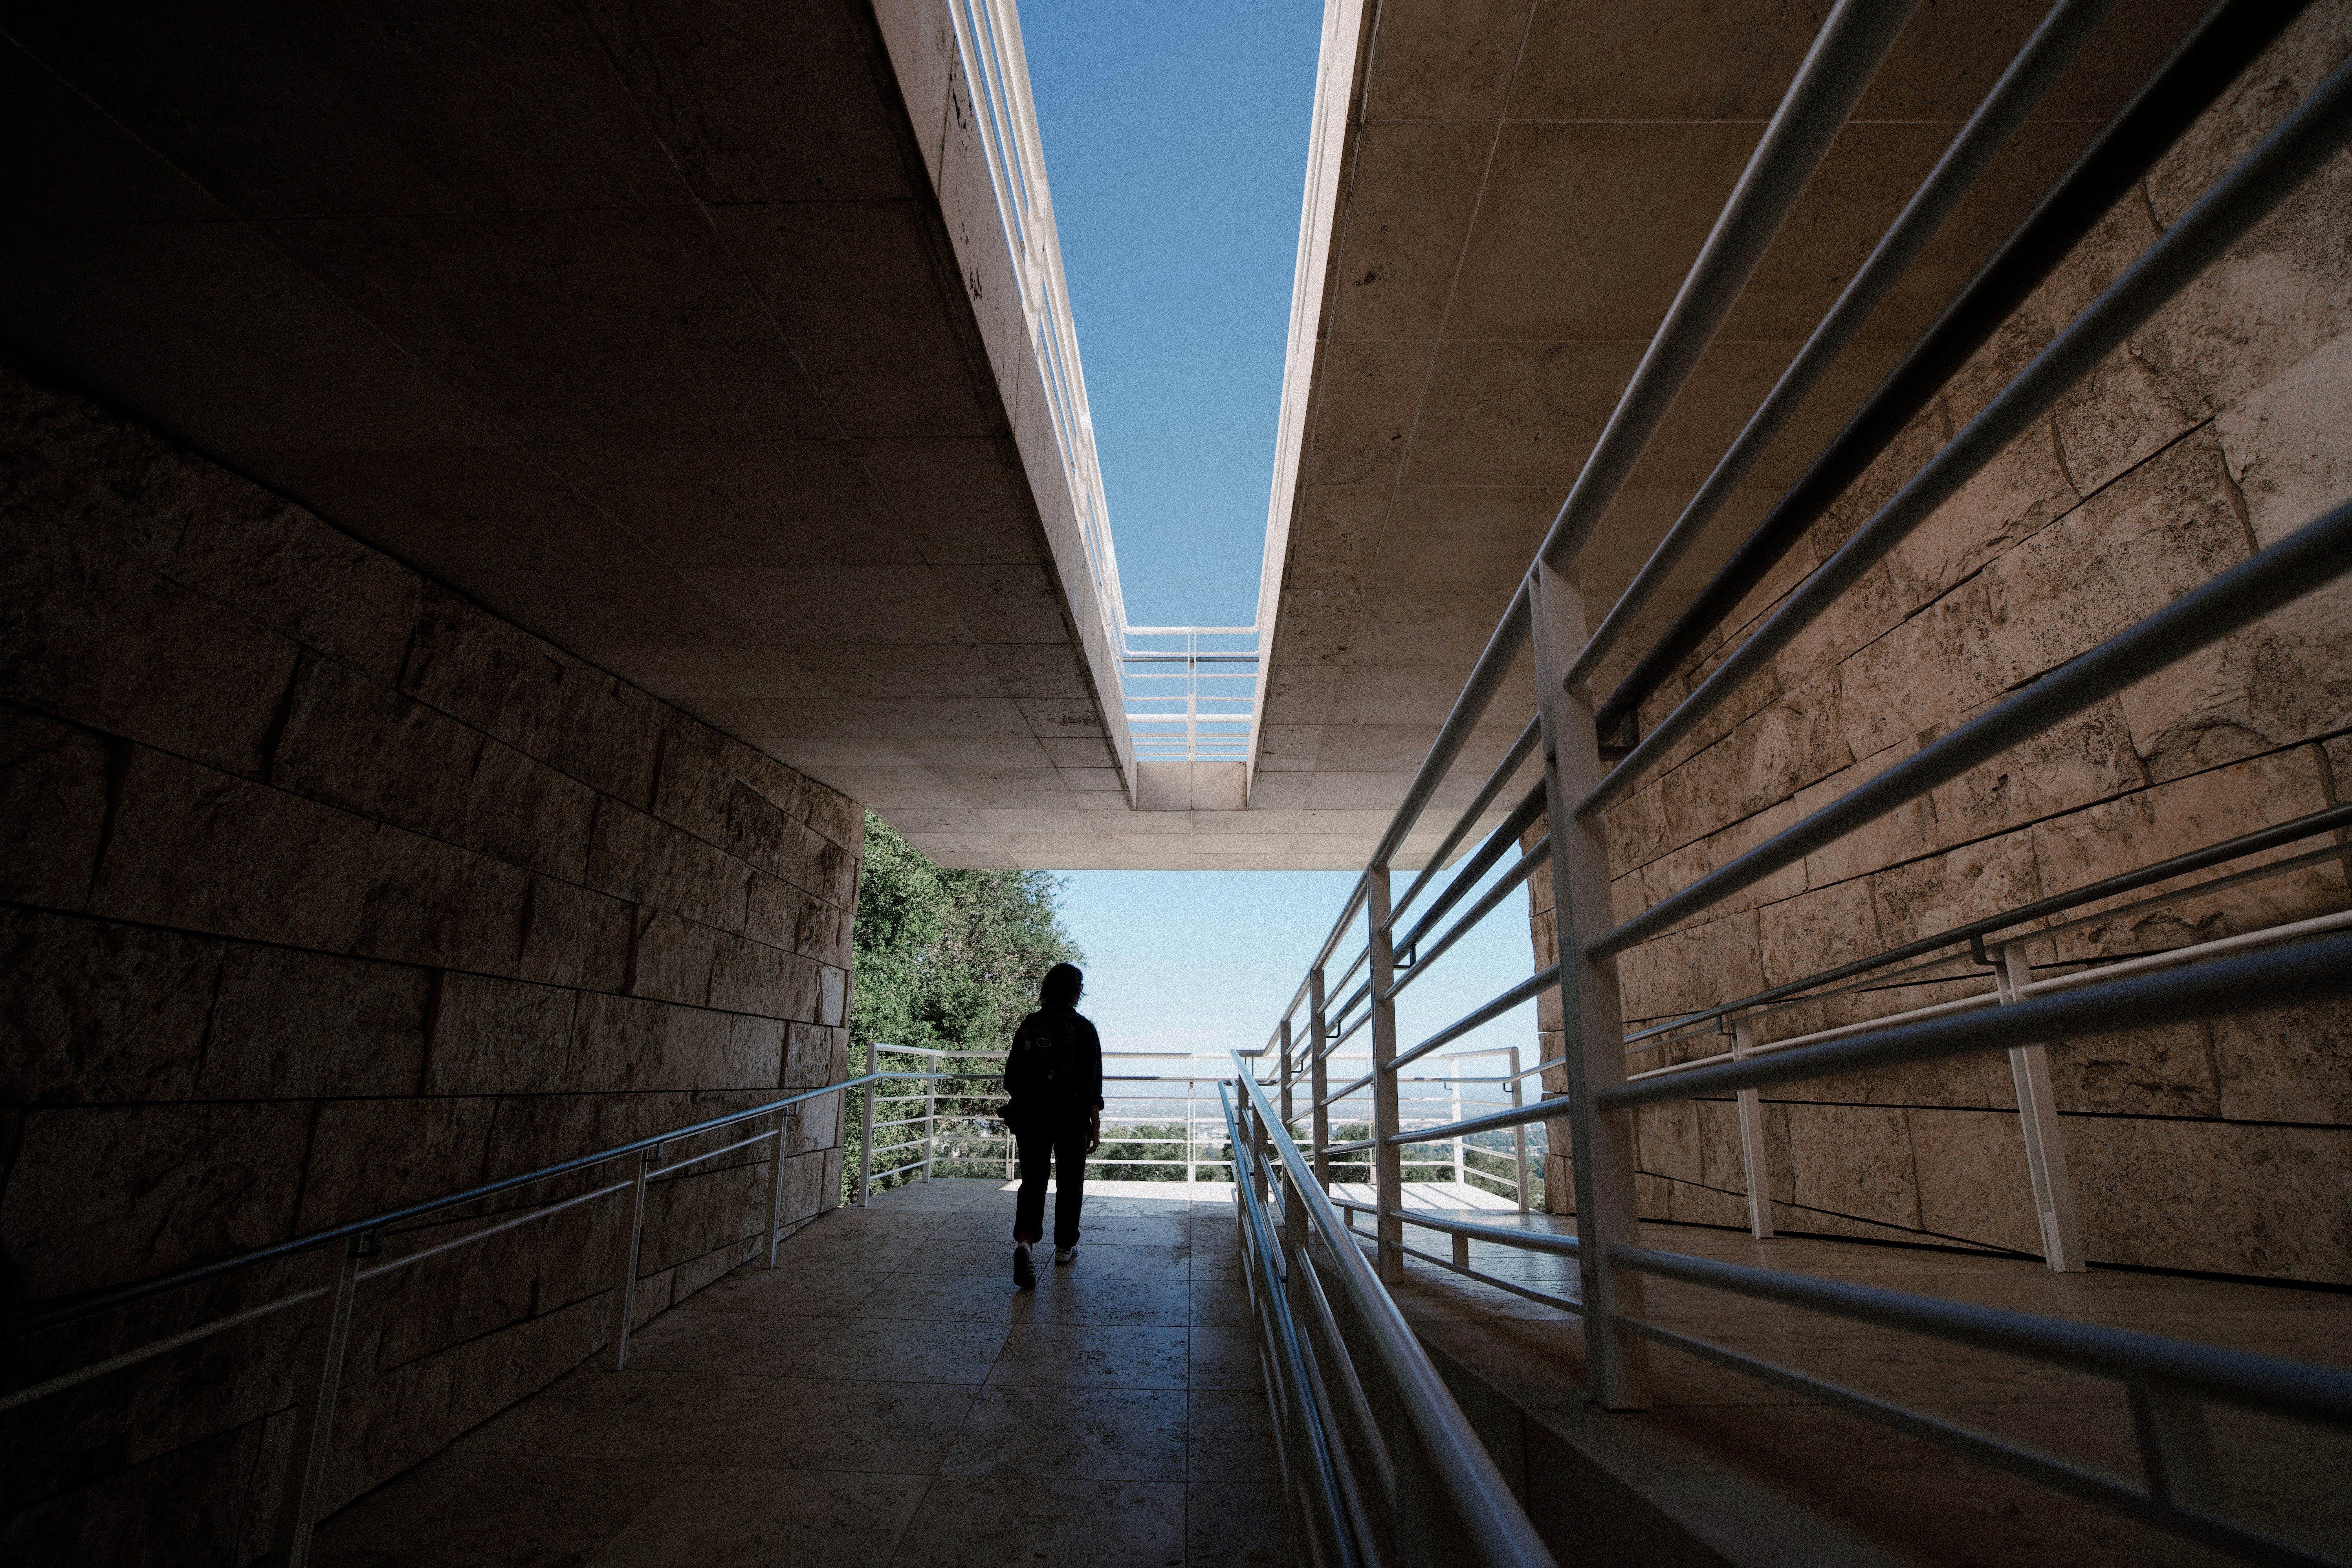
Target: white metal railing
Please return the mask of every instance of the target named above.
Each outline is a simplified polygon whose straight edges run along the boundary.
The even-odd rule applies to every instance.
[[[1247,763],[1255,756],[1258,691],[1262,671],[1259,632],[1255,626],[1129,626],[1120,658],[1125,713],[1138,760],[1225,761]]]
[[[2352,911],[2272,926],[2163,952],[2071,959],[2063,949],[2036,971],[2036,948],[2067,931],[2347,857],[2352,807],[2329,808],[1629,1034],[1620,1015],[1615,959],[2057,724],[2352,571],[2352,504],[2339,505],[1723,864],[1619,919],[1602,813],[2137,330],[2352,142],[2352,63],[2339,65],[1638,738],[1622,732],[1664,682],[2284,27],[2295,7],[2220,0],[1845,426],[1606,702],[1586,682],[1725,493],[2084,43],[2108,0],[2059,0],[1957,137],[1679,522],[1597,631],[1587,633],[1576,563],[1914,10],[1916,0],[1839,0],[1272,1039],[1270,1074],[1244,1080],[1255,1193],[1280,1178],[1286,1239],[1269,1257],[1298,1256],[1298,1215],[1345,1256],[1336,1210],[1372,1218],[1362,1238],[1381,1281],[1402,1281],[1408,1259],[1469,1275],[1580,1318],[1592,1401],[1607,1411],[1647,1408],[1650,1346],[1665,1345],[1933,1442],[2256,1563],[2324,1563],[2326,1557],[2229,1517],[2208,1416],[2213,1404],[2336,1428],[2352,1427],[2352,1374],[2299,1362],[1696,1258],[1645,1246],[1636,1218],[1633,1111],[1691,1099],[1733,1100],[1739,1108],[1752,1229],[1770,1231],[1758,1091],[1776,1085],[1968,1056],[2007,1055],[2016,1089],[2042,1250],[2049,1267],[2083,1268],[2045,1045],[2179,1021],[2317,1007],[2352,994]],[[1644,1280],[1668,1279],[2060,1365],[2119,1381],[2127,1390],[2142,1460],[2139,1484],[1867,1395],[1654,1321]],[[1539,1121],[1565,1128],[1572,1237],[1406,1209],[1408,1152]],[[1418,1509],[1396,1454],[1379,1436],[1346,1441],[1350,1369],[1291,1389],[1286,1419],[1333,1474],[1296,1492],[1319,1510],[1310,1524],[1360,1556],[1419,1561]],[[1398,1039],[1397,996],[1508,896],[1549,876],[1560,959],[1416,1044]],[[1562,1054],[1505,1077],[1551,1075],[1565,1088],[1536,1103],[1430,1121],[1427,1083],[1404,1070],[1484,1024],[1547,994],[1559,998]],[[1536,710],[1520,740],[1400,899],[1391,863],[1528,650]],[[1991,972],[1980,994],[1783,1039],[1768,1037],[1788,1008],[1862,989],[1950,980],[1954,965]],[[1572,1294],[1472,1272],[1472,1240],[1574,1258]],[[1439,869],[1531,755],[1541,777],[1464,863]],[[1373,1173],[1373,1202],[1331,1203],[1333,1165],[1359,1158]],[[1370,1100],[1365,1137],[1334,1138],[1334,1108]],[[1408,1227],[1449,1236],[1451,1257],[1406,1246]],[[1309,1130],[1304,1150],[1285,1144],[1302,1083]],[[1368,1070],[1351,1076],[1335,1054],[1369,1035]],[[1313,1321],[1269,1303],[1262,1318],[1284,1335]],[[1477,1552],[1490,1562],[1539,1561],[1535,1552]]]
[[[1128,623],[1097,445],[1014,0],[945,0],[964,68],[1030,340],[1046,391],[1051,421],[1108,645],[1119,667],[1117,676],[1135,760],[1253,761],[1258,699],[1258,627],[1136,627]],[[1181,659],[1181,668],[1167,668],[1171,653]]]

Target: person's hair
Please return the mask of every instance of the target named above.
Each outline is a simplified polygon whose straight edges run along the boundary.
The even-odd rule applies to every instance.
[[[1056,963],[1045,975],[1040,985],[1040,1001],[1045,1005],[1074,1006],[1082,995],[1084,987],[1082,972],[1071,963]]]

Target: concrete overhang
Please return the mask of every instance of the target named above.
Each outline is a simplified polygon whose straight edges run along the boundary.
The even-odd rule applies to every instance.
[[[1044,202],[1042,163],[975,112],[970,47],[987,71],[1020,70],[1018,35],[959,41],[943,0],[726,0],[687,7],[613,0],[351,7],[248,4],[178,9],[78,1],[13,5],[0,48],[0,99],[13,152],[0,193],[0,332],[17,351],[526,627],[879,810],[946,865],[1194,864],[1230,811],[1135,811],[1132,750],[1117,701],[1118,593],[1074,356],[1057,382],[1052,307],[1066,314],[1049,226],[1017,267],[989,152],[1035,164],[1028,199]]]
[[[1830,6],[1824,3],[1560,4],[1560,0],[1331,0],[1258,623],[1270,642],[1249,816],[1316,826],[1334,864],[1362,865],[1404,793]],[[2034,0],[1922,5],[1579,564],[1593,623],[1631,580],[1830,303],[2044,11]],[[1605,694],[2018,221],[2205,7],[2197,0],[2119,7],[2032,117],[1594,679]],[[1436,798],[1459,811],[1533,711],[1526,660]],[[1412,865],[1454,813],[1438,810],[1400,861]]]

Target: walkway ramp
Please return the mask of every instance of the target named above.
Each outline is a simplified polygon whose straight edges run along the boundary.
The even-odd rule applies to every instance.
[[[876,1194],[870,1207],[832,1210],[790,1237],[775,1271],[750,1264],[656,1318],[633,1335],[625,1371],[593,1361],[320,1525],[315,1563],[334,1565],[568,1563],[612,1568],[656,1563],[780,1563],[800,1568],[1274,1568],[1287,1563],[1282,1496],[1234,1244],[1231,1185],[1109,1182],[1090,1186],[1085,1239],[1073,1267],[1043,1266],[1034,1292],[1015,1292],[1008,1275],[1013,1193],[999,1181],[933,1180]]]

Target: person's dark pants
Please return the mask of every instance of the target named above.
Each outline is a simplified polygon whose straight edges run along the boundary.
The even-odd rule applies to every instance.
[[[1049,1172],[1055,1178],[1056,1197],[1054,1244],[1058,1250],[1074,1247],[1078,1241],[1087,1150],[1090,1136],[1090,1116],[1049,1121],[1045,1126],[1016,1135],[1022,1183],[1017,1195],[1014,1240],[1035,1240],[1042,1237],[1044,1207]]]

